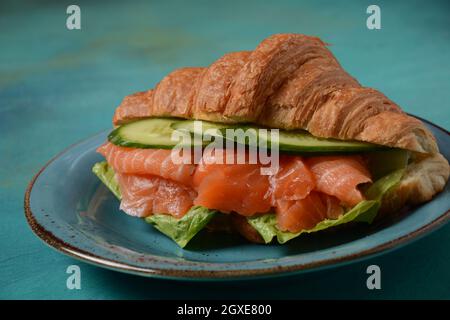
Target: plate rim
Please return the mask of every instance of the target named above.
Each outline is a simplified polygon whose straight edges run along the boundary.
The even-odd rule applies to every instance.
[[[145,268],[131,265],[106,258],[76,247],[59,238],[49,231],[37,221],[31,209],[30,198],[35,182],[46,168],[63,154],[74,147],[104,132],[104,130],[67,147],[50,159],[33,177],[27,186],[24,198],[24,211],[27,222],[34,234],[46,244],[57,251],[76,259],[97,266],[116,271],[143,276],[177,280],[234,280],[281,276],[300,272],[313,271],[354,262],[372,257],[378,254],[391,251],[411,242],[444,225],[450,217],[450,209],[440,215],[434,220],[407,234],[393,240],[356,253],[346,254],[342,256],[305,263],[300,262],[296,264],[285,266],[281,265],[255,269],[213,270],[200,270],[153,268]],[[410,115],[450,135],[449,131],[423,118],[410,114]]]

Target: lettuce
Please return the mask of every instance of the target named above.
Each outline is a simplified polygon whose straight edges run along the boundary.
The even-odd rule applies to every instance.
[[[121,193],[118,182],[115,176],[115,173],[111,166],[105,161],[97,163],[96,163],[92,169],[92,171],[108,188],[120,201],[121,198]]]
[[[171,238],[181,247],[185,247],[188,242],[202,229],[206,226],[210,220],[214,217],[217,211],[198,206],[194,206],[180,220],[166,214],[157,214],[144,218],[146,222],[151,224],[160,231]],[[108,188],[120,201],[121,199],[121,193],[118,182],[115,176],[115,173],[111,166],[105,161],[94,164],[92,171]]]
[[[164,214],[159,214],[148,216],[145,220],[146,222],[151,224],[160,231],[169,237],[181,247],[185,247],[190,240],[202,229],[203,229],[218,211],[199,206],[193,206],[181,219],[177,219],[172,216]]]
[[[315,232],[346,223],[353,221],[359,216],[364,213],[372,212],[378,210],[378,201],[368,200],[370,201],[363,201],[337,219],[327,219],[322,221],[311,229],[301,231],[297,233],[286,232],[278,229],[276,215],[272,213],[261,216],[250,218],[248,218],[249,224],[257,230],[266,243],[270,243],[275,236],[280,244],[282,244],[304,233],[310,233]],[[372,214],[368,215],[372,217]]]
[[[398,169],[374,182],[370,187],[365,193],[367,198],[373,200],[381,200],[384,195],[388,193],[391,189],[395,188],[400,181],[404,173],[405,169]]]
[[[385,176],[377,180],[365,193],[368,200],[363,201],[336,219],[327,219],[322,221],[311,229],[301,231],[297,233],[285,232],[278,229],[276,216],[272,213],[256,217],[251,217],[247,219],[251,226],[257,230],[266,243],[269,243],[276,237],[279,243],[282,244],[304,233],[310,233],[315,232],[339,225],[353,221],[371,223],[376,216],[381,205],[381,201],[383,196],[395,188],[400,181],[405,169],[401,168],[396,170]]]

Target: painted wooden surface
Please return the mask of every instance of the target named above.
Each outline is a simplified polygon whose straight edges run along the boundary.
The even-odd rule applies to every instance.
[[[409,112],[430,120],[445,128],[450,128],[450,5],[448,1],[376,1],[382,12],[382,30],[371,31],[366,28],[366,11],[369,1],[296,1],[111,1],[99,3],[76,1],[82,12],[82,30],[68,31],[65,26],[67,4],[57,1],[33,2],[1,2],[0,8],[0,186],[0,298],[80,299],[151,298],[440,298],[450,298],[450,225],[445,226],[431,235],[400,250],[366,261],[335,269],[283,279],[234,283],[181,283],[135,277],[93,267],[61,255],[46,247],[31,233],[24,219],[22,201],[26,185],[36,171],[49,159],[68,145],[109,127],[113,111],[125,95],[153,87],[165,74],[180,66],[206,66],[225,52],[250,49],[271,33],[294,32],[320,36],[327,42],[344,67],[363,84],[379,89]],[[382,291],[369,291],[366,287],[366,267],[371,264],[380,265],[382,272]],[[82,273],[82,289],[70,291],[66,287],[66,268],[72,264],[80,265]]]

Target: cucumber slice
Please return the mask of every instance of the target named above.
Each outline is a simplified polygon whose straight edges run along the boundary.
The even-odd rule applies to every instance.
[[[211,132],[215,131],[219,131],[220,135],[224,135],[226,129],[234,128],[238,128],[237,125],[222,123],[218,123],[200,120],[186,120],[182,121],[174,122],[170,127],[175,130],[185,130],[192,133],[196,134],[201,135],[207,130],[211,131]],[[195,123],[201,123],[201,129],[197,126],[195,126]]]
[[[293,153],[300,152],[328,153],[333,152],[363,152],[381,150],[387,149],[386,147],[369,143],[354,141],[346,141],[334,139],[318,138],[305,131],[293,131],[279,130],[279,139],[278,143],[280,151]],[[220,135],[226,139],[231,139],[226,133],[227,129],[241,129],[248,134],[244,144],[250,144],[249,141],[257,141],[266,140],[269,147],[276,141],[270,141],[270,133],[264,135],[257,129],[263,129],[265,128],[247,124],[239,125],[209,122],[207,121],[201,121],[202,125],[202,131],[198,126],[194,126],[194,122],[199,120],[184,120],[172,124],[171,127],[177,130],[186,130],[192,133],[200,135],[208,129],[216,129],[215,134]],[[234,141],[238,142],[235,137],[231,137]],[[248,129],[255,129],[250,132],[247,132]],[[258,137],[254,137],[255,133]],[[250,139],[251,136],[255,139]]]
[[[180,145],[181,139],[172,139],[174,131],[171,126],[173,124],[179,122],[183,122],[184,120],[172,118],[148,118],[123,125],[115,129],[109,134],[108,139],[113,144],[126,147],[139,148],[147,148],[170,149],[178,145]],[[190,139],[191,141],[190,145],[194,146],[194,139]],[[202,145],[201,140],[199,145]]]
[[[280,130],[279,135],[279,147],[280,151],[305,152],[363,152],[384,149],[385,147],[369,143],[354,141],[346,141],[334,139],[321,138],[315,137],[306,132],[296,131],[285,131]]]

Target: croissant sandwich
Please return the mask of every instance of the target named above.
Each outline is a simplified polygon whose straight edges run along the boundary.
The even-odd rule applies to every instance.
[[[252,51],[243,51],[226,54],[207,67],[191,67],[178,69],[168,75],[152,89],[126,96],[115,112],[113,122],[115,128],[98,151],[107,160],[94,165],[93,171],[120,200],[120,209],[130,215],[142,218],[183,247],[203,228],[213,231],[237,231],[250,241],[259,243],[286,242],[305,233],[317,232],[340,225],[359,222],[371,223],[375,219],[395,213],[404,208],[428,201],[443,189],[449,177],[449,163],[439,152],[435,138],[421,121],[404,113],[399,106],[375,89],[363,87],[342,68],[325,43],[318,38],[299,34],[278,34],[265,39]]]

